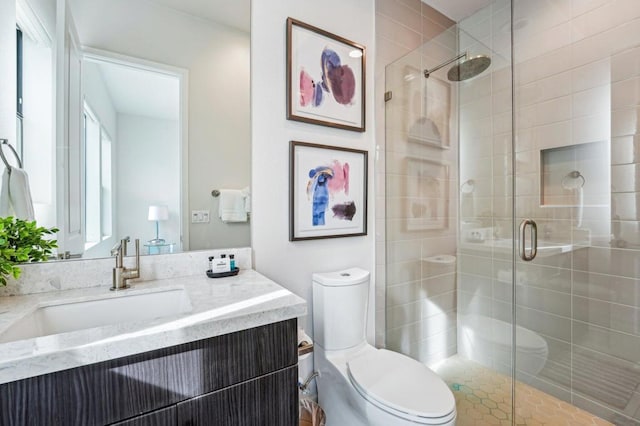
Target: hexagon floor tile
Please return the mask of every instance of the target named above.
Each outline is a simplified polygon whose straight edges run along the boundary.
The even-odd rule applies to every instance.
[[[436,368],[436,372],[445,380],[454,393],[457,407],[457,426],[468,426],[511,425],[511,378],[458,356],[450,358]],[[570,404],[523,383],[516,382],[516,424],[526,426],[603,426],[612,424]]]

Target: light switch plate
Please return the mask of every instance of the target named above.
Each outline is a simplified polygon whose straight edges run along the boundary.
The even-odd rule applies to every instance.
[[[210,211],[208,210],[192,210],[191,215],[191,223],[209,223],[210,221]]]

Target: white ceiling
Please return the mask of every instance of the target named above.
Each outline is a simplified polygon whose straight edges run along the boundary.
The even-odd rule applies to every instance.
[[[130,67],[99,62],[99,68],[115,109],[119,113],[169,120],[178,120],[179,114],[179,83],[177,78],[157,73],[135,69]]]
[[[470,15],[493,2],[493,0],[421,0],[426,4],[439,11],[454,21],[457,22]]]
[[[246,32],[250,32],[250,0],[149,0],[153,2],[187,14],[223,24],[239,29]]]

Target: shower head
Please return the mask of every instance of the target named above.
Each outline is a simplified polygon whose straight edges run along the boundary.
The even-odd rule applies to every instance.
[[[486,70],[491,65],[491,58],[485,55],[479,55],[468,59],[468,55],[466,52],[433,68],[424,70],[424,74],[425,78],[429,78],[430,74],[452,63],[464,58],[464,60],[458,64],[453,66],[448,72],[447,76],[450,81],[463,81],[476,76]]]
[[[491,59],[485,55],[479,55],[463,61],[449,69],[447,76],[450,81],[463,81],[469,79],[478,75],[487,69],[491,63]]]

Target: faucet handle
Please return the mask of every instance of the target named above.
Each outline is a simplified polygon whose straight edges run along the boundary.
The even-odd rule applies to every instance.
[[[111,256],[118,256],[119,253],[121,249],[122,243],[122,241],[119,241],[113,246],[110,252]]]

